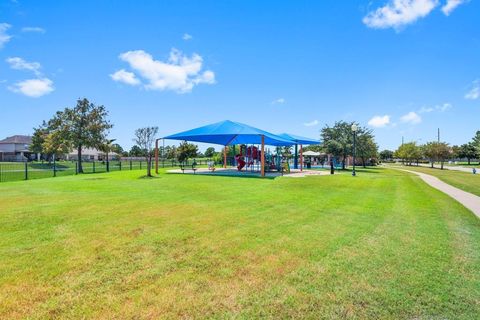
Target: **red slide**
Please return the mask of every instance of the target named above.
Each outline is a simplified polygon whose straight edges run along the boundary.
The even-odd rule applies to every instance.
[[[237,167],[238,171],[240,171],[245,167],[246,163],[243,159],[244,158],[240,155],[236,155],[235,158],[238,164]]]

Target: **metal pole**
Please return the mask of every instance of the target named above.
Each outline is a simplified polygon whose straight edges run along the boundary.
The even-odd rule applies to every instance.
[[[224,150],[224,168],[226,168],[227,151],[227,149],[226,151],[227,145],[225,145]]]
[[[356,149],[356,131],[354,131],[353,134],[353,167],[352,176],[356,176],[355,165]]]
[[[54,153],[53,158],[53,167],[54,177],[56,177],[56,157]]]
[[[295,150],[294,165],[294,169],[298,169],[298,144],[295,144]]]
[[[158,176],[158,164],[159,158],[158,141],[160,139],[156,139],[155,142],[155,172]]]
[[[264,153],[265,149],[265,138],[263,134],[261,137],[261,176],[264,177],[265,175],[265,157]]]
[[[28,180],[28,162],[25,162],[25,180]]]
[[[300,144],[300,171],[303,171],[303,146],[304,145]]]

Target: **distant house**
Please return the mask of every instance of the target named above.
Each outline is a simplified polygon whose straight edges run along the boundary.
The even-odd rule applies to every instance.
[[[30,152],[29,148],[32,143],[32,137],[24,135],[15,135],[0,141],[0,161],[26,161],[34,159],[38,156],[31,152]]]
[[[83,148],[82,151],[82,160],[89,161],[102,161],[106,160],[106,155],[105,153],[94,148]],[[73,151],[66,155],[66,159],[69,160],[78,160],[78,157],[77,150],[73,150]],[[112,153],[108,153],[108,156],[109,160],[118,159],[119,155],[116,153],[110,152]]]

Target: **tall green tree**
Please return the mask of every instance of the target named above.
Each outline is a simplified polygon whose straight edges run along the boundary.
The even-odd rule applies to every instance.
[[[146,154],[146,150],[142,150],[138,145],[133,145],[135,146],[132,146],[129,152],[129,156],[132,157],[142,157]]]
[[[152,163],[152,159],[154,151],[154,145],[158,131],[158,127],[147,127],[143,128],[140,128],[135,131],[135,136],[134,141],[139,148],[144,151],[144,155],[146,159],[147,163],[147,176],[150,177],[152,176],[151,171]]]
[[[338,121],[331,127],[327,125],[321,129],[321,141],[323,141],[322,146],[325,151],[335,157],[342,159],[342,169],[345,169],[346,161],[347,157],[352,154],[353,140],[353,136],[351,128],[353,123],[349,123],[344,121]]]
[[[205,151],[204,155],[209,158],[213,157],[215,153],[215,149],[212,147],[208,147]]]
[[[380,159],[384,161],[391,160],[394,158],[394,152],[390,150],[382,150],[379,154]]]
[[[403,144],[395,151],[394,156],[400,159],[407,165],[411,165],[416,160],[418,164],[418,160],[422,158],[422,149],[415,143],[417,142],[408,142],[410,143],[405,143]]]
[[[466,158],[468,162],[469,166],[471,164],[471,160],[479,157],[479,152],[477,148],[473,142],[469,142],[471,143],[467,143],[460,146],[460,149],[457,154],[458,158]]]
[[[366,167],[367,160],[374,159],[378,158],[378,146],[375,141],[373,136],[370,132],[363,129],[361,133],[357,136],[356,147],[356,152],[357,156],[361,159],[363,167]]]

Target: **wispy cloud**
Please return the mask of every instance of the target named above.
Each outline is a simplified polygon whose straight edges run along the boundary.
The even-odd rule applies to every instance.
[[[50,79],[46,78],[40,79],[31,79],[18,82],[12,86],[10,86],[7,88],[13,92],[25,95],[29,97],[37,98],[50,93],[54,91],[53,83]]]
[[[283,98],[279,98],[274,100],[270,103],[273,104],[283,104],[287,101]]]
[[[27,32],[42,33],[42,34],[46,33],[46,30],[44,28],[38,27],[24,27],[20,30],[23,32]]]
[[[139,79],[136,77],[134,73],[121,69],[112,74],[110,74],[110,77],[115,81],[135,86],[135,85],[139,85],[141,83]]]
[[[478,79],[472,82],[471,89],[464,95],[465,99],[472,100],[477,100],[480,96],[480,79]]]
[[[187,33],[185,33],[184,35],[183,33],[182,39],[186,41],[194,39],[193,38],[193,36]]]
[[[416,112],[412,111],[402,116],[400,119],[402,122],[412,124],[417,124],[421,123],[422,119]]]
[[[10,66],[12,69],[21,70],[26,70],[31,71],[35,73],[35,75],[40,76],[41,74],[40,70],[41,66],[41,64],[37,62],[28,62],[23,59],[19,57],[10,57],[12,58],[7,58],[6,61]]]
[[[305,123],[304,122],[304,126],[311,127],[311,126],[315,126],[319,124],[319,121],[317,120],[313,120],[313,121]]]
[[[369,27],[382,29],[387,28],[394,28],[398,30],[404,26],[413,23],[419,19],[425,17],[436,8],[438,4],[438,0],[391,0],[382,7],[368,13],[363,19],[363,23]]]
[[[8,42],[10,41],[11,37],[7,32],[8,29],[11,28],[11,25],[7,23],[0,23],[0,49]]]
[[[435,111],[440,112],[444,112],[452,108],[453,107],[451,103],[442,103],[444,104],[437,105],[433,107],[429,107],[425,106],[421,107],[418,111],[418,113],[422,114],[426,113],[430,113]]]
[[[368,125],[373,126],[371,127],[379,128],[387,126],[390,122],[390,117],[389,115],[386,115],[382,116],[375,116],[371,118],[368,122]]]
[[[168,90],[174,91],[178,93],[184,93],[191,92],[194,86],[201,84],[215,84],[215,75],[213,71],[209,70],[202,71],[203,67],[203,59],[199,54],[194,54],[190,57],[186,56],[180,51],[173,48],[167,61],[156,60],[148,53],[142,50],[129,51],[121,54],[119,58],[128,63],[135,75],[141,77],[146,81],[145,88],[149,90],[157,90],[161,91]],[[136,81],[131,81],[130,85],[135,85]],[[124,77],[127,74],[123,73]]]
[[[464,3],[468,2],[468,0],[447,0],[447,2],[443,5],[441,9],[443,13],[447,16],[449,16],[453,10],[454,10],[459,6]]]

